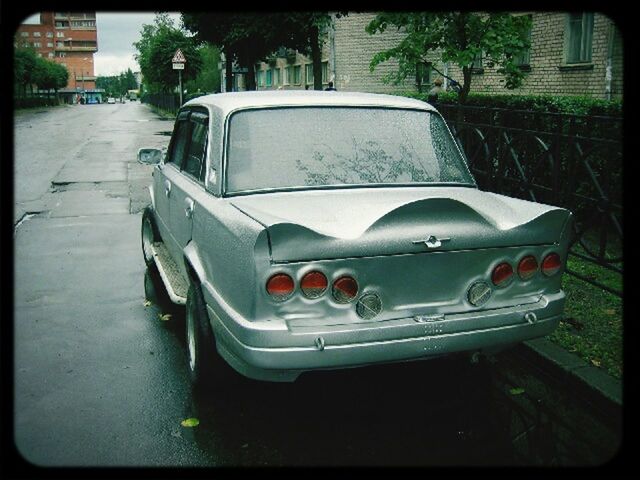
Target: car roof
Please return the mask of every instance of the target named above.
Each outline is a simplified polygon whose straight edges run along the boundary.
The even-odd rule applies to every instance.
[[[195,98],[185,103],[185,107],[197,105],[218,107],[226,114],[238,109],[255,108],[265,108],[283,106],[371,106],[382,107],[419,109],[429,111],[436,111],[431,105],[419,100],[401,96],[355,92],[319,91],[294,91],[271,90],[267,91],[254,91],[211,94]]]

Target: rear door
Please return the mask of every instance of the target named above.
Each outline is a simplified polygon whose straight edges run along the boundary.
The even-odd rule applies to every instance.
[[[176,248],[182,251],[191,240],[194,209],[195,203],[194,199],[204,188],[205,160],[208,141],[208,115],[206,110],[193,109],[189,113],[186,132],[188,140],[185,148],[184,155],[180,168],[180,174],[174,177],[170,199],[170,226],[176,242]]]
[[[176,179],[181,175],[180,170],[189,142],[189,126],[188,122],[189,112],[181,112],[177,117],[165,162],[157,166],[153,176],[154,188],[154,204],[158,220],[159,232],[166,246],[174,257],[178,249],[174,232],[171,227],[170,214],[170,205],[173,192],[173,185]]]

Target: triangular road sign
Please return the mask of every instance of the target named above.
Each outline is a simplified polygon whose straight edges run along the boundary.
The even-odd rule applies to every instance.
[[[186,59],[184,55],[180,49],[177,49],[172,60],[172,63],[186,63]]]

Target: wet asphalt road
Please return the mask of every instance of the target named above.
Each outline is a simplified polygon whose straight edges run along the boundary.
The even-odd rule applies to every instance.
[[[25,460],[40,466],[223,466],[306,465],[507,465],[515,462],[512,421],[492,387],[492,367],[486,364],[472,365],[463,357],[304,375],[294,384],[263,383],[237,378],[210,395],[194,396],[187,377],[182,311],[145,303],[144,266],[140,246],[140,212],[148,202],[148,187],[152,167],[135,162],[137,148],[166,146],[173,124],[139,103],[70,106],[17,114],[15,126],[14,343],[14,444]],[[182,419],[197,417],[201,424],[193,429],[181,426]],[[159,319],[161,313],[172,313],[169,321]]]

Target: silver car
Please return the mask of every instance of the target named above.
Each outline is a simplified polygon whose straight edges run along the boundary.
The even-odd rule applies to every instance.
[[[427,103],[404,97],[358,93],[273,91],[218,94],[194,98],[180,109],[166,155],[154,149],[141,149],[138,155],[141,162],[156,163],[150,190],[152,202],[142,217],[142,246],[146,264],[160,276],[173,303],[185,304],[189,370],[195,386],[214,384],[228,364],[246,377],[272,381],[292,381],[305,371],[424,359],[450,353],[494,350],[553,332],[561,317],[566,297],[560,286],[572,229],[569,210],[479,191],[460,150],[440,114]]]

